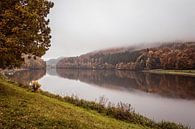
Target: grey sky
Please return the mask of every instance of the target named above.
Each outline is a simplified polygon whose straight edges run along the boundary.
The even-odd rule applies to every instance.
[[[195,41],[195,0],[53,0],[56,6],[51,10],[50,19],[51,23],[50,24],[52,31],[52,46],[44,57],[45,59],[54,58],[61,56],[74,56],[78,55],[95,50],[106,48],[135,44],[140,43],[157,42],[176,41],[180,40],[185,41]]]

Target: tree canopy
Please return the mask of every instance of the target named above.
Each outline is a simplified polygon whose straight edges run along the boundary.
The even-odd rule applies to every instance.
[[[47,17],[48,13],[49,15],[50,10],[54,5],[54,3],[50,1],[46,0],[1,0],[0,3],[0,68],[12,67],[16,67],[21,65],[23,61],[21,57],[22,53],[26,54],[30,53],[40,57],[43,56],[50,46],[50,42],[51,36],[50,34],[51,30],[49,26],[49,20]]]

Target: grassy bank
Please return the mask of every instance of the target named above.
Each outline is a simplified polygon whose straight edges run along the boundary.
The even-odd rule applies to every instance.
[[[179,75],[190,76],[194,76],[195,78],[195,70],[165,70],[159,69],[155,69],[153,70],[147,70],[143,71],[146,72],[158,74],[166,74]]]
[[[0,128],[44,128],[57,128],[80,129],[149,129],[154,128],[181,129],[185,128],[181,125],[177,125],[173,123],[164,122],[156,123],[144,117],[133,112],[128,114],[128,111],[125,109],[120,109],[111,107],[106,109],[103,105],[85,101],[70,97],[63,98],[59,96],[53,95],[49,93],[41,91],[42,92],[36,93],[32,92],[30,89],[22,88],[22,85],[15,84],[0,78]]]

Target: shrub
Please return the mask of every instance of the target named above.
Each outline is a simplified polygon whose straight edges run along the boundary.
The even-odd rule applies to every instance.
[[[36,92],[40,89],[41,85],[41,84],[36,81],[32,81],[31,84],[33,92]]]

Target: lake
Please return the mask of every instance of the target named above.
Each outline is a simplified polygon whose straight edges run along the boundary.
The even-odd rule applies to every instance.
[[[107,99],[111,102],[116,104],[119,102],[128,103],[132,105],[136,112],[148,117],[156,121],[161,121],[161,120],[177,122],[190,126],[195,129],[195,77],[180,76],[172,75],[163,75],[147,73],[139,72],[124,71],[114,70],[93,70],[53,69],[48,69],[46,70],[23,71],[17,72],[13,75],[8,77],[13,80],[21,83],[27,85],[33,80],[38,80],[42,85],[41,89],[56,94],[63,96],[69,95],[67,96],[75,95],[83,99],[93,101],[98,101],[101,96]]]

